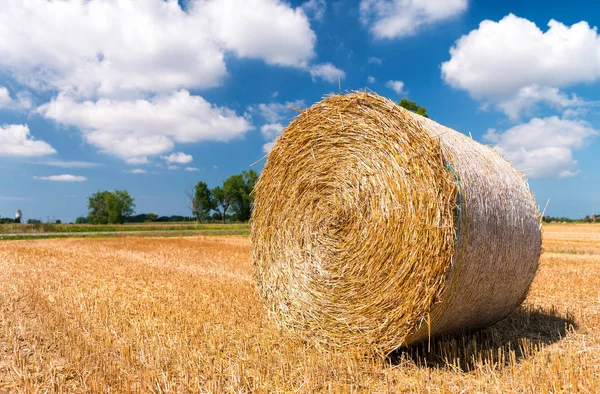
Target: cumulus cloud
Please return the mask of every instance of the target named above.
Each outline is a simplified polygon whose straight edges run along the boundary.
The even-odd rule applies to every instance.
[[[575,95],[569,96],[561,91],[557,88],[547,87],[541,87],[537,85],[532,85],[520,89],[516,95],[510,99],[497,104],[497,107],[507,115],[512,120],[518,120],[522,114],[530,114],[540,104],[545,104],[553,109],[560,110],[571,107],[580,107],[586,105],[585,101]]]
[[[376,78],[372,76],[368,76],[367,78],[367,82],[370,84],[371,84],[376,82]]]
[[[265,153],[270,153],[271,150],[277,137],[282,134],[285,127],[280,123],[276,123],[274,124],[268,124],[261,127],[261,133],[264,139],[269,142],[263,145],[263,149]]]
[[[66,168],[88,168],[99,167],[103,165],[99,163],[88,162],[84,161],[75,161],[53,160],[48,160],[50,161],[45,161],[37,164],[42,164],[48,166]]]
[[[117,1],[107,0],[89,1],[5,0],[0,15],[0,71],[33,91],[56,95],[52,101],[38,108],[38,113],[63,125],[79,128],[85,141],[134,165],[148,164],[149,157],[173,151],[176,143],[193,143],[206,140],[228,141],[252,129],[247,119],[226,108],[213,105],[201,97],[189,94],[189,90],[219,86],[227,75],[226,58],[233,57],[258,59],[270,65],[296,68],[310,75],[314,81],[335,82],[346,74],[331,63],[314,63],[316,36],[308,20],[322,18],[326,5],[325,0],[309,0],[299,7],[294,7],[284,0],[188,0],[184,10],[177,0]],[[0,87],[0,108],[26,109],[32,106],[25,92],[12,97],[6,88]]]
[[[56,153],[55,149],[47,143],[41,140],[37,140],[30,136],[30,131],[28,125],[0,125],[0,156],[38,157]]]
[[[193,156],[191,155],[186,154],[182,152],[176,152],[178,153],[173,153],[168,156],[162,156],[162,160],[163,158],[167,163],[172,164],[187,164],[192,162],[193,160]]]
[[[302,110],[306,108],[306,103],[302,100],[296,100],[283,103],[265,103],[254,106],[248,108],[248,111],[253,114],[258,114],[266,123],[262,126],[260,130],[263,137],[267,143],[263,145],[263,149],[267,154],[271,150],[275,140],[282,132],[291,119],[297,115],[299,110]]]
[[[25,110],[30,109],[32,105],[27,94],[24,92],[17,94],[17,99],[15,100],[11,97],[10,93],[6,87],[0,87],[0,109]]]
[[[118,1],[86,1],[6,0],[0,18],[0,66],[10,72],[18,81],[35,89],[53,89],[85,97],[100,96],[113,98],[134,92],[166,92],[182,88],[205,88],[219,85],[227,73],[224,54],[231,52],[242,58],[255,58],[278,66],[306,67],[314,56],[316,37],[304,12],[280,0],[256,0],[240,2],[236,0],[200,0],[190,1],[187,11],[183,11],[176,0]]]
[[[261,133],[263,137],[267,140],[273,140],[283,132],[284,128],[284,127],[281,123],[277,123],[275,124],[268,124],[261,127]]]
[[[210,0],[193,2],[192,14],[207,18],[209,31],[229,50],[235,52],[237,56],[262,59],[270,64],[289,66],[304,66],[314,55],[315,33],[311,30],[309,21],[301,8],[293,9],[285,2],[278,0],[254,0],[241,2],[237,0]]]
[[[248,110],[251,114],[258,113],[267,123],[277,123],[290,120],[298,114],[297,110],[301,110],[307,107],[304,100],[296,100],[283,103],[274,102],[272,103],[264,103],[254,106],[249,107]]]
[[[498,22],[487,20],[480,23],[479,28],[460,38],[450,50],[451,59],[442,64],[442,75],[445,82],[455,88],[465,90],[475,99],[494,104],[512,118],[517,118],[521,111],[530,109],[540,102],[556,107],[579,105],[581,101],[574,97],[569,97],[558,90],[577,83],[595,81],[600,77],[600,38],[595,28],[591,28],[587,22],[580,22],[569,27],[552,19],[545,32],[528,20],[510,14]]]
[[[371,64],[378,65],[382,65],[383,61],[379,58],[375,57],[369,57],[368,59],[368,63]]]
[[[269,154],[273,148],[275,141],[270,141],[272,142],[265,143],[263,146],[263,151],[267,154]]]
[[[371,32],[376,38],[389,39],[409,36],[415,34],[419,28],[449,19],[463,13],[468,7],[468,0],[360,0],[360,18],[362,23],[367,26]]]
[[[319,21],[322,21],[326,13],[327,5],[325,0],[309,0],[300,5],[305,14],[311,19]]]
[[[91,101],[79,102],[65,95],[60,95],[47,104],[38,108],[38,112],[43,116],[60,124],[81,128],[86,141],[104,151],[125,159],[128,163],[138,165],[148,163],[147,157],[167,153],[174,148],[175,143],[192,143],[202,141],[229,141],[242,135],[252,128],[248,120],[227,108],[214,106],[199,96],[191,95],[188,91],[182,90],[169,95],[156,96],[151,99],[129,100],[118,100],[102,99],[95,102]]]
[[[515,126],[504,132],[489,130],[485,137],[487,141],[497,144],[495,148],[522,170],[527,170],[527,175],[536,178],[565,178],[577,174],[577,162],[574,158],[574,152],[584,147],[587,141],[599,133],[591,125],[581,119],[592,104],[573,94],[568,94],[561,89],[580,83],[596,81],[600,76],[600,35],[585,21],[569,26],[552,19],[548,24],[548,28],[544,31],[529,20],[509,14],[498,22],[487,20],[480,23],[479,27],[459,39],[450,50],[451,59],[442,64],[442,76],[446,83],[455,88],[467,91],[473,98],[482,102],[484,108],[492,106],[507,115],[511,120],[516,121],[524,116],[532,117],[540,106],[562,113],[562,117],[554,116],[542,118],[536,117],[525,123]]]
[[[137,157],[129,158],[125,160],[127,164],[134,165],[141,165],[148,164],[149,162],[148,158],[144,156],[140,157],[139,156]]]
[[[136,168],[138,169],[134,169],[126,171],[125,172],[133,174],[144,174],[148,172],[144,169]]]
[[[401,81],[391,80],[386,83],[386,87],[387,87],[391,89],[398,94],[403,94],[404,92],[404,82]]]
[[[573,151],[583,148],[590,139],[600,133],[588,123],[580,120],[570,120],[553,116],[545,118],[535,118],[527,123],[515,126],[503,132],[490,129],[484,137],[486,141],[495,144],[494,148],[508,160],[512,162],[518,170],[524,170],[529,177],[536,178],[564,178],[577,175],[577,162],[573,157]]]
[[[332,83],[337,82],[341,79],[345,79],[345,72],[337,67],[330,63],[324,63],[309,67],[309,72],[314,81],[320,79],[327,82]]]
[[[62,174],[62,175],[40,176],[34,176],[33,179],[46,181],[61,182],[82,182],[87,180],[87,178],[83,176],[77,176],[69,174]]]
[[[184,171],[189,172],[199,172],[200,170],[199,168],[193,167],[186,167],[185,166]]]

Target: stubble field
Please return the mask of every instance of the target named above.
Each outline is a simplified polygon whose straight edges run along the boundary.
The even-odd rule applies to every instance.
[[[600,225],[551,225],[544,227],[544,248],[539,271],[523,309],[499,324],[484,331],[398,351],[386,359],[366,357],[353,349],[326,351],[280,333],[268,319],[254,290],[249,242],[246,237],[64,239],[0,242],[0,392],[40,393],[135,392],[177,393],[368,392],[468,393],[489,392],[545,393],[600,392]]]

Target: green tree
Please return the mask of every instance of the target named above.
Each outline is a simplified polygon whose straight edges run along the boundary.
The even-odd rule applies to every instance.
[[[237,220],[246,221],[250,219],[252,208],[254,198],[252,194],[253,189],[258,179],[258,174],[252,170],[244,171],[240,174],[232,175],[224,181],[222,187],[213,189],[213,208],[221,213],[222,220],[223,222],[228,209],[232,210]]]
[[[424,107],[419,106],[416,102],[408,100],[405,96],[399,103],[400,106],[408,110],[416,113],[420,115],[428,118],[430,116],[428,116],[426,108]]]
[[[88,223],[88,219],[86,217],[80,216],[81,217],[77,217],[75,223],[78,224],[86,224]]]
[[[113,192],[109,191],[99,191],[88,198],[88,222],[92,224],[111,224],[124,223],[125,219],[133,214],[135,208],[134,199],[130,196],[126,190],[117,190]]]
[[[256,183],[258,179],[258,174],[252,170],[247,171],[243,171],[242,174],[243,183],[242,192],[238,199],[236,204],[234,204],[234,208],[238,217],[238,220],[244,221],[248,221],[250,219],[252,211],[254,199],[253,190]]]
[[[147,213],[146,216],[145,222],[155,222],[157,221],[159,216],[157,214],[151,213]]]
[[[225,219],[226,213],[229,208],[231,204],[231,196],[225,192],[224,188],[216,186],[211,192],[213,197],[214,205],[213,209],[221,215],[221,219],[222,223],[225,223]]]
[[[209,219],[211,210],[215,209],[215,202],[211,191],[208,187],[208,185],[204,182],[201,181],[196,184],[194,194],[191,201],[192,212],[198,222]]]
[[[243,218],[245,211],[245,202],[246,198],[245,185],[244,179],[242,174],[237,174],[231,176],[224,181],[222,187],[224,193],[229,200],[232,212],[238,220],[244,220]]]

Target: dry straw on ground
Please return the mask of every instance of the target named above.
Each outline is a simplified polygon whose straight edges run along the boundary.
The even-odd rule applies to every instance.
[[[503,319],[522,303],[535,274],[540,254],[541,238],[537,208],[525,180],[512,166],[492,150],[455,131],[407,111],[388,100],[374,94],[361,92],[329,97],[300,114],[289,126],[275,144],[255,190],[255,203],[251,236],[256,277],[260,293],[272,316],[279,325],[315,342],[335,346],[356,346],[382,353],[441,334],[483,327]]]

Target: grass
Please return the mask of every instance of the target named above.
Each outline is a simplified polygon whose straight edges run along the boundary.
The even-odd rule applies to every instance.
[[[29,234],[52,233],[80,233],[103,232],[117,232],[170,231],[236,231],[249,231],[249,225],[244,223],[234,224],[207,224],[187,223],[131,223],[119,225],[57,224],[41,223],[43,224],[0,224],[0,234]]]
[[[482,393],[599,393],[600,389],[600,226],[544,226],[544,249],[540,269],[524,307],[494,327],[460,337],[441,339],[397,351],[386,359],[366,357],[356,350],[326,351],[281,333],[272,325],[258,299],[252,276],[249,242],[246,237],[139,237],[86,239],[49,239],[0,243],[0,392],[26,392],[73,393],[102,392],[184,393],[193,392],[228,393],[320,392],[343,393],[413,393]],[[561,253],[573,248],[586,254]]]
[[[200,230],[183,230],[185,231],[175,230],[161,231],[157,230],[136,232],[100,232],[76,233],[72,232],[56,233],[28,233],[5,235],[0,234],[0,241],[30,240],[37,239],[42,235],[44,239],[86,238],[84,239],[97,238],[117,238],[133,236],[142,237],[162,237],[166,238],[173,237],[183,237],[206,236],[210,237],[217,236],[249,236],[249,228],[243,228],[237,229],[222,229]]]

